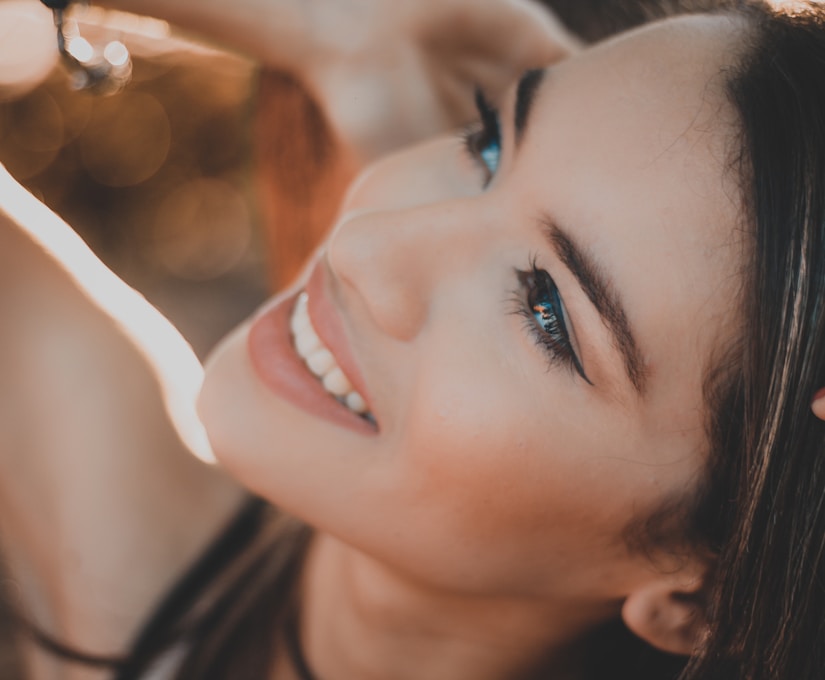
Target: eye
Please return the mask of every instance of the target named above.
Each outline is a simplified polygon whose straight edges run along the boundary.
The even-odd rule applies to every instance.
[[[501,153],[501,136],[498,112],[488,101],[481,91],[477,89],[475,100],[479,115],[479,123],[470,127],[464,134],[464,141],[465,147],[473,160],[478,164],[485,176],[484,186],[488,186],[498,169]]]
[[[573,347],[568,330],[564,305],[555,282],[547,271],[538,267],[533,260],[529,269],[515,271],[522,291],[518,298],[517,313],[524,318],[526,328],[537,344],[545,351],[551,366],[561,363],[573,369],[588,383],[592,384],[584,371],[582,364]]]

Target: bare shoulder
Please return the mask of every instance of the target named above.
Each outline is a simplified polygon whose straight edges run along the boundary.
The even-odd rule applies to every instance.
[[[24,603],[46,628],[80,646],[98,645],[99,653],[118,651],[154,600],[215,532],[242,499],[240,490],[216,469],[199,461],[192,453],[208,457],[208,445],[194,413],[194,396],[200,383],[201,367],[188,345],[165,318],[103,265],[67,225],[18,185],[0,168],[0,447],[0,538],[14,574],[21,584]]]

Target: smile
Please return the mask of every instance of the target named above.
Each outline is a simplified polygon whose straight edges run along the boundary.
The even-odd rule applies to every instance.
[[[312,324],[308,310],[308,293],[302,292],[296,300],[290,320],[290,329],[294,348],[310,372],[319,380],[326,391],[353,412],[369,421],[374,422],[364,398],[353,386],[338,364],[333,354],[322,342]]]
[[[373,436],[378,433],[379,427],[370,404],[370,398],[357,361],[350,350],[349,339],[341,313],[332,296],[329,275],[321,263],[317,263],[306,282],[305,292],[281,296],[261,310],[249,327],[247,337],[248,356],[255,374],[276,397],[315,417],[361,434]]]

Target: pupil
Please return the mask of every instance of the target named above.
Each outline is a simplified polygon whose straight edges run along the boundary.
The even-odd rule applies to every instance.
[[[498,143],[494,141],[492,141],[485,146],[481,151],[481,156],[486,165],[493,171],[497,167],[500,153],[500,149]]]
[[[543,304],[537,304],[533,306],[534,313],[536,317],[542,324],[546,330],[552,323],[553,318],[552,309],[549,305],[541,303]]]

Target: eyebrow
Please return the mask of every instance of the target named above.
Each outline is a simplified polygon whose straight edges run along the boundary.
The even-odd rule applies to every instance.
[[[648,374],[641,353],[633,335],[624,309],[615,288],[589,253],[577,246],[571,237],[566,233],[549,216],[543,216],[540,221],[548,242],[566,267],[570,270],[612,334],[615,345],[622,356],[627,377],[639,395],[644,395]]]
[[[535,98],[535,93],[545,78],[546,73],[546,69],[532,69],[525,72],[519,81],[516,91],[514,122],[516,145],[519,145],[526,129],[529,117]]]
[[[540,222],[550,245],[565,266],[569,269],[613,336],[614,344],[622,356],[626,374],[639,396],[644,396],[648,374],[643,358],[630,327],[626,313],[615,288],[591,255],[577,245],[573,239],[551,218],[545,215],[541,217]],[[523,74],[517,86],[513,121],[517,147],[523,138],[526,131],[538,88],[546,78],[547,69],[530,69]]]

